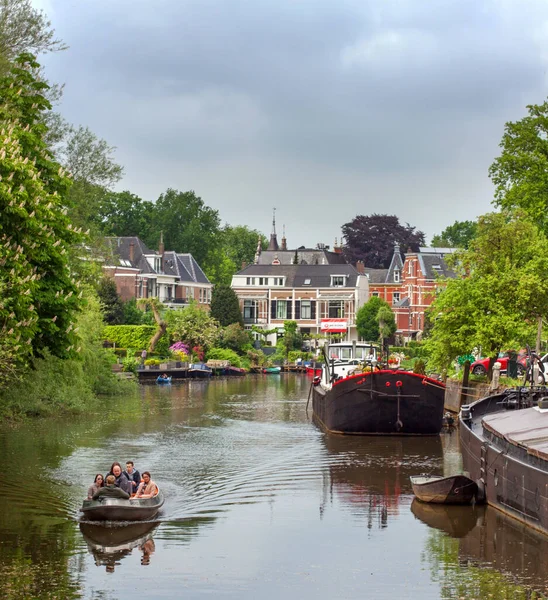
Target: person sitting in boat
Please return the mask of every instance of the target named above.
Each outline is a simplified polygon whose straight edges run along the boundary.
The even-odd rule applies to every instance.
[[[126,461],[126,469],[123,473],[127,478],[130,484],[130,494],[135,494],[137,490],[141,480],[141,476],[138,470],[135,469],[133,461]]]
[[[101,488],[104,487],[104,479],[102,474],[97,474],[95,477],[94,482],[88,489],[87,495],[88,499],[91,499],[96,492]]]
[[[167,373],[165,373],[161,375],[161,378],[164,379],[168,379],[168,377]]]
[[[114,498],[129,499],[129,494],[121,488],[116,486],[115,483],[116,479],[114,475],[108,475],[106,478],[106,486],[99,488],[92,497],[93,500],[96,500],[102,497],[109,497]]]
[[[142,480],[139,486],[136,496],[138,498],[150,498],[154,496],[158,493],[158,488],[156,484],[151,480],[151,476],[149,472],[145,471],[142,475]]]
[[[123,472],[121,466],[119,462],[114,462],[111,467],[110,472],[106,475],[113,475],[115,478],[115,485],[121,489],[128,494],[132,493],[130,482],[126,475]]]

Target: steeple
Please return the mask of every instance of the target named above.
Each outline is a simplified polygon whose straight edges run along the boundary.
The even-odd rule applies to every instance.
[[[282,251],[286,251],[287,249],[287,243],[285,233],[285,225],[283,225],[283,235],[281,243],[281,249]]]
[[[270,251],[277,251],[279,250],[279,246],[277,240],[275,224],[275,208],[273,208],[273,213],[272,232],[270,237],[270,241],[267,250]]]

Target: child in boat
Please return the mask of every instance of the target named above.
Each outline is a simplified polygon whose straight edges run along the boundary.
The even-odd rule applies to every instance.
[[[91,499],[96,492],[101,488],[104,487],[104,479],[102,474],[98,474],[95,476],[94,483],[88,488],[87,497],[89,499]]]
[[[142,480],[137,491],[136,498],[150,498],[154,496],[158,493],[158,488],[156,484],[151,480],[151,476],[149,472],[145,471],[142,475]]]

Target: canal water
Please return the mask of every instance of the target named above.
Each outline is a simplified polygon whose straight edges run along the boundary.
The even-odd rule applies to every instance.
[[[457,432],[433,438],[347,437],[326,435],[316,428],[306,407],[310,380],[303,375],[283,374],[203,381],[193,380],[170,386],[143,385],[133,397],[105,401],[93,415],[35,422],[0,429],[0,598],[112,599],[159,598],[317,599],[400,598],[435,599],[543,598],[548,591],[548,538],[535,534],[492,509],[429,506],[414,502],[408,477],[413,474],[453,472],[461,467]],[[130,458],[139,470],[149,470],[167,498],[158,522],[107,528],[79,522],[79,506],[96,473],[106,473],[114,459],[123,463]]]

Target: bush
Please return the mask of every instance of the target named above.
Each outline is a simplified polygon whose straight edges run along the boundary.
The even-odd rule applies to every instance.
[[[136,352],[140,353],[144,349],[148,349],[150,341],[157,329],[157,327],[150,325],[113,325],[104,327],[104,339],[112,343],[121,348],[137,348]],[[161,337],[156,346],[155,351],[159,354],[168,355],[169,339],[166,333]]]
[[[288,360],[291,364],[296,362],[298,358],[300,358],[304,361],[311,360],[313,356],[311,352],[301,351],[290,351],[288,354]]]
[[[230,361],[231,365],[238,368],[242,368],[242,359],[237,353],[232,350],[224,348],[213,348],[208,351],[206,356],[208,360],[225,360]]]
[[[153,359],[147,359],[144,361],[144,365],[147,366],[152,366],[161,364],[161,361],[158,359],[151,358]]]
[[[126,357],[122,362],[122,370],[125,372],[131,372],[136,373],[139,362],[136,358],[132,357]]]

